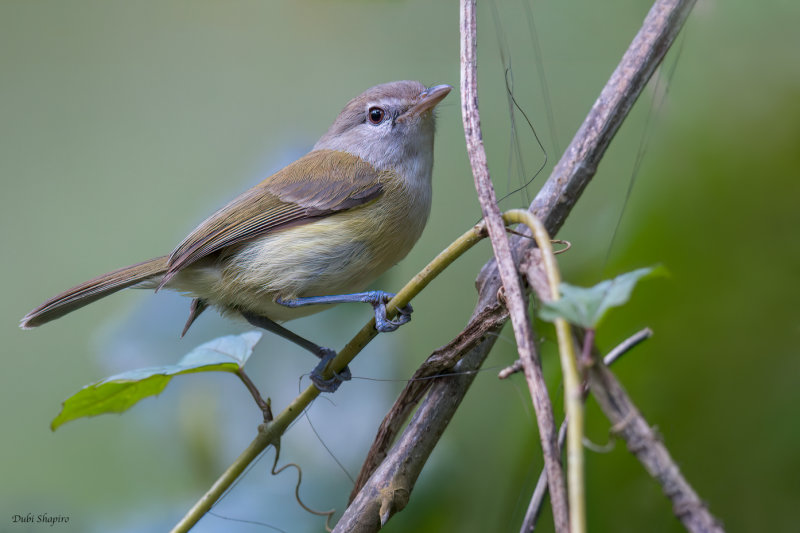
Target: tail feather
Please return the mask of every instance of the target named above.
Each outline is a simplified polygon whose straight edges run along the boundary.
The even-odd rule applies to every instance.
[[[123,268],[104,274],[65,291],[48,300],[38,307],[27,314],[20,322],[20,327],[24,329],[30,329],[51,321],[113,293],[165,273],[168,257],[164,256]]]

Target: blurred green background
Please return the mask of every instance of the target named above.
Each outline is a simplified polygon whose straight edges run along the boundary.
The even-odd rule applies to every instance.
[[[259,414],[243,387],[230,375],[186,376],[124,415],[74,421],[52,434],[47,427],[63,400],[83,385],[122,370],[172,362],[205,340],[248,328],[208,313],[179,341],[189,302],[171,294],[122,293],[33,332],[16,328],[19,317],[51,295],[102,272],[166,253],[205,216],[244,189],[307,151],[350,97],[377,83],[398,79],[459,84],[457,2],[1,1],[0,6],[0,233],[4,292],[0,309],[4,369],[0,376],[0,531],[40,531],[49,526],[12,523],[14,513],[69,516],[56,531],[162,531],[174,524],[254,435]],[[574,245],[561,260],[568,281],[587,285],[636,267],[662,262],[672,277],[642,284],[627,307],[612,314],[597,337],[604,352],[642,327],[651,326],[656,335],[617,364],[616,371],[650,423],[655,425],[689,480],[730,531],[797,531],[796,509],[800,496],[800,358],[796,352],[800,335],[800,208],[800,4],[789,1],[756,3],[700,1],[659,75],[631,114],[560,236]],[[515,96],[538,130],[549,155],[548,168],[525,190],[502,201],[504,209],[526,205],[566,146],[649,9],[648,1],[532,3],[499,0],[482,4],[479,21],[480,101],[491,172],[501,195],[527,181],[543,159],[529,129],[519,126],[516,153],[507,106],[502,55],[512,68]],[[408,508],[392,520],[387,531],[513,531],[518,528],[542,463],[526,386],[520,377],[500,383],[496,371],[514,359],[513,335],[506,330],[418,483]],[[351,367],[357,379],[320,401],[285,435],[281,459],[304,465],[304,501],[317,509],[343,508],[352,483],[332,455],[354,476],[386,409],[420,360],[458,333],[473,309],[475,274],[491,253],[484,243],[457,263],[415,300],[414,322],[391,335],[379,336]],[[452,93],[440,107],[432,218],[415,250],[377,285],[396,290],[434,255],[480,217],[463,144],[458,94]],[[681,531],[669,503],[619,442],[610,454],[587,453],[589,522],[591,531]],[[289,532],[321,530],[321,523],[293,501],[294,474],[269,475],[270,451],[195,530],[200,531],[263,531],[267,524]],[[268,336],[250,362],[250,374],[279,410],[298,392],[298,377],[313,367],[312,357]],[[340,348],[370,316],[367,306],[350,306],[292,323],[293,328],[323,344]],[[550,329],[540,327],[558,418],[564,412]],[[596,444],[608,441],[608,423],[590,401],[587,434]],[[644,158],[624,214],[622,208],[643,137],[647,139]],[[537,64],[527,10],[535,22],[544,60]],[[552,96],[550,108],[543,98],[538,68],[542,67]],[[542,530],[552,528],[548,509]]]

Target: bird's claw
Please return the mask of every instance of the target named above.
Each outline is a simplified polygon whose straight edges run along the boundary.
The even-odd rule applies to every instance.
[[[390,293],[384,293],[384,298],[377,302],[373,303],[375,314],[376,330],[382,333],[394,331],[411,320],[411,314],[414,310],[410,304],[397,309],[397,316],[393,319],[388,319],[386,313],[386,303],[395,296]]]
[[[340,373],[333,372],[333,376],[328,379],[323,379],[323,374],[328,364],[337,354],[334,350],[322,347],[319,355],[321,360],[311,373],[310,378],[313,384],[322,392],[326,392],[330,393],[335,392],[343,381],[347,381],[351,379],[351,373],[349,367],[345,367]]]

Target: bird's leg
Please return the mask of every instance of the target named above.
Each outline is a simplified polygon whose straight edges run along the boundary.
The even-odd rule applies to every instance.
[[[321,361],[310,374],[310,379],[321,392],[334,392],[342,382],[351,379],[350,368],[346,367],[339,373],[334,373],[333,377],[327,380],[323,379],[322,375],[327,365],[336,355],[336,351],[316,344],[296,334],[267,317],[246,312],[241,312],[242,316],[251,324],[276,334],[292,342],[316,355]]]
[[[194,298],[191,303],[190,310],[190,314],[186,322],[180,337],[183,338],[193,323],[196,319],[208,306],[207,302],[199,298]]]
[[[306,297],[300,297],[289,300],[277,298],[276,303],[288,307],[298,307],[319,304],[334,304],[356,302],[370,303],[374,308],[376,324],[376,330],[380,332],[390,332],[395,330],[400,326],[410,321],[413,310],[410,304],[398,309],[398,317],[392,320],[386,318],[386,305],[396,294],[380,291],[369,291],[358,293],[337,295]]]

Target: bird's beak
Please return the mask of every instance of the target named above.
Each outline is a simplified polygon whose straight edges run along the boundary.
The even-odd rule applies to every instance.
[[[452,89],[450,85],[443,84],[431,87],[422,92],[419,96],[418,102],[412,106],[409,110],[398,118],[404,120],[413,117],[421,115],[426,112],[431,110],[443,99],[447,96]]]

